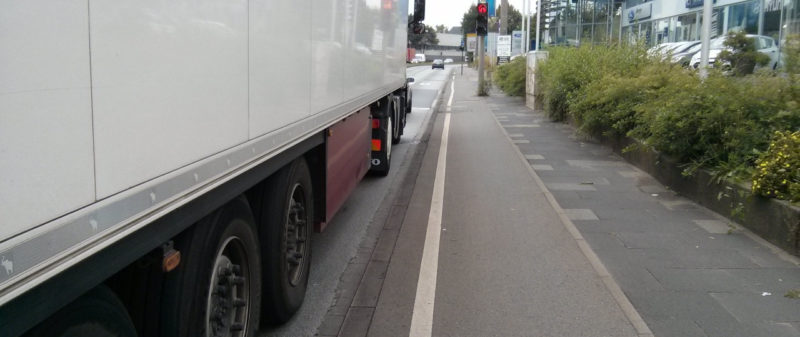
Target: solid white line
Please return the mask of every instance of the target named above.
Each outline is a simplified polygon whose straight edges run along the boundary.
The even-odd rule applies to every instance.
[[[447,148],[451,113],[445,113],[440,147],[439,151],[428,223],[416,293],[409,336],[418,337],[432,336],[434,305],[437,277],[439,248],[443,208],[444,190]]]
[[[447,106],[447,111],[451,111],[451,108],[454,96],[454,81],[455,75],[453,75],[452,79],[454,80],[452,81],[451,82],[451,90],[450,95]]]

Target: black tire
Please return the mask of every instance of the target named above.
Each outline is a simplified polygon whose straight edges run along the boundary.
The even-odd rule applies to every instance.
[[[264,313],[263,319],[274,324],[284,323],[290,319],[303,303],[308,283],[311,259],[311,236],[313,231],[314,207],[312,185],[310,171],[304,159],[299,158],[269,178],[262,193],[262,213],[258,224],[262,230],[264,291],[265,295],[263,303]]]
[[[207,336],[237,336],[246,337],[255,336],[259,326],[261,299],[261,268],[260,251],[252,213],[246,200],[243,196],[233,200],[206,217],[176,239],[175,248],[181,252],[181,264],[167,275],[162,298],[162,335],[182,337]]]
[[[123,304],[111,290],[105,286],[101,285],[83,295],[24,335],[28,337],[42,337],[46,336],[69,337],[81,337],[85,336],[100,337],[137,337],[137,332]]]
[[[409,88],[407,88],[406,93],[408,95],[408,99],[405,105],[406,109],[406,113],[409,114],[412,112],[413,98],[412,90],[409,86]]]
[[[403,130],[405,123],[405,115],[403,112],[403,108],[402,104],[403,98],[398,96],[392,96],[394,97],[390,100],[391,104],[390,109],[392,116],[395,118],[392,122],[393,129],[392,130],[392,144],[396,144],[400,143],[401,138]]]

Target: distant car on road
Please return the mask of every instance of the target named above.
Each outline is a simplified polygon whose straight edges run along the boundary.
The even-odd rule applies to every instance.
[[[453,59],[449,58],[448,58],[444,60],[444,63],[452,63],[454,62]]]
[[[432,69],[440,68],[441,69],[445,69],[443,60],[439,59],[437,59],[433,61],[432,65]]]

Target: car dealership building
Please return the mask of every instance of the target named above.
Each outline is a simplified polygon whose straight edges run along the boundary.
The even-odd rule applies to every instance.
[[[633,42],[640,41],[649,46],[661,43],[699,40],[702,21],[703,0],[543,0],[543,12],[546,30],[545,43],[554,44],[575,45],[581,43],[598,43],[622,41]],[[800,33],[800,0],[714,0],[712,19],[712,38],[730,31],[743,31],[747,33],[768,36],[778,41],[783,41],[787,35]]]

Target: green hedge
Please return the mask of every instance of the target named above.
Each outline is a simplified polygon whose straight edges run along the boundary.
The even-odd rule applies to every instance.
[[[639,140],[643,144],[676,158],[685,164],[685,174],[691,174],[698,168],[708,168],[720,178],[730,177],[745,180],[754,179],[756,163],[761,155],[768,150],[772,136],[777,132],[800,130],[800,82],[796,74],[776,74],[764,71],[741,77],[731,77],[712,70],[705,81],[700,80],[695,71],[648,57],[641,47],[594,46],[590,47],[551,49],[549,59],[537,68],[537,82],[542,84],[546,111],[552,120],[573,119],[580,131],[594,136],[617,137],[628,136]],[[791,162],[792,167],[782,169],[796,173],[800,168],[797,162]],[[783,194],[777,195],[761,194],[796,200],[788,191]]]
[[[499,66],[494,73],[494,83],[502,90],[511,96],[525,96],[526,67],[526,59],[523,57],[517,57],[509,63]]]

